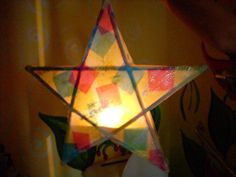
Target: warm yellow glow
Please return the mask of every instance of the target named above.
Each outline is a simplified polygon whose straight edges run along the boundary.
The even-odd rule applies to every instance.
[[[105,127],[114,128],[118,127],[122,121],[122,118],[124,114],[124,109],[123,111],[122,107],[111,107],[106,109],[102,112],[101,113],[98,118],[98,125],[101,126]]]

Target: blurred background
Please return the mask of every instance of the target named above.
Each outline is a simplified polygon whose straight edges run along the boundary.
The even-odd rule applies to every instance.
[[[66,116],[68,111],[61,101],[52,94],[29,74],[24,69],[26,65],[43,66],[62,66],[79,65],[88,42],[102,3],[100,0],[2,0],[0,8],[0,32],[1,38],[0,47],[0,144],[4,145],[6,153],[10,153],[15,170],[24,177],[77,177],[83,174],[79,171],[62,164],[58,156],[55,144],[55,139],[50,129],[38,118],[38,111],[51,115],[59,115]],[[191,31],[163,6],[159,0],[111,0],[117,23],[133,59],[136,64],[175,65],[200,65],[206,63],[201,50],[201,39]],[[161,121],[159,133],[161,144],[170,165],[170,176],[180,177],[193,175],[186,160],[182,144],[181,131],[188,137],[199,143],[200,142],[195,133],[196,126],[201,122],[203,126],[207,126],[207,119],[210,106],[211,88],[222,100],[225,93],[222,88],[218,86],[211,71],[207,71],[195,80],[200,96],[191,96],[192,92],[186,88],[182,101],[188,103],[190,96],[193,107],[199,99],[199,108],[195,113],[191,107],[185,110],[186,116],[184,120],[180,107],[183,89],[179,91],[161,105]],[[226,57],[208,45],[207,49],[213,57]],[[235,102],[229,100],[227,103],[235,108]]]

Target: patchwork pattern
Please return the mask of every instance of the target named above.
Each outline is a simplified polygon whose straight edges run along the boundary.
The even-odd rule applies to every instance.
[[[63,158],[67,161],[71,160],[79,153],[93,146],[98,145],[109,139],[133,152],[149,160],[155,165],[164,171],[168,170],[167,164],[163,155],[153,121],[149,110],[158,105],[186,84],[206,70],[206,67],[190,67],[186,66],[178,67],[158,66],[134,65],[123,39],[116,24],[110,4],[105,1],[88,46],[81,65],[76,67],[33,67],[27,68],[32,74],[44,84],[66,104],[70,111],[69,126],[66,139]]]
[[[130,94],[132,94],[134,92],[134,88],[128,75],[129,73],[122,71],[118,71],[116,75],[113,77],[112,82],[118,85],[118,87]],[[142,71],[134,73],[133,72],[134,76],[134,77],[136,81],[137,84],[139,81],[143,76],[144,72]]]
[[[110,85],[105,85],[97,88],[96,90],[99,97],[99,98],[102,108],[105,108],[109,106],[112,106],[121,104],[121,103],[118,87],[114,84],[108,84]]]

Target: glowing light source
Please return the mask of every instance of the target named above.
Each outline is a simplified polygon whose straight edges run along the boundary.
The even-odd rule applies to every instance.
[[[119,127],[120,123],[121,125],[123,114],[124,116],[124,109],[123,111],[122,107],[110,107],[102,111],[98,118],[98,126],[106,127],[111,128],[115,128]]]

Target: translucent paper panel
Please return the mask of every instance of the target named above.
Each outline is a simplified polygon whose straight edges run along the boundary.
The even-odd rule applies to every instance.
[[[77,92],[75,96],[75,100],[73,108],[78,111],[82,114],[92,122],[98,126],[108,131],[118,128],[127,122],[139,113],[141,110],[137,97],[127,72],[118,70],[101,70],[91,71],[93,70],[85,71],[81,71],[80,80]]]
[[[149,160],[155,165],[159,167],[163,170],[167,170],[167,164],[161,149],[159,141],[156,134],[155,128],[153,125],[153,121],[151,117],[151,114],[148,112],[144,117],[144,115],[139,118],[135,121],[130,124],[126,127],[118,132],[114,135],[115,138],[120,141],[121,144],[126,148],[132,152]]]
[[[122,47],[121,50],[123,50],[124,55],[125,59],[124,60],[128,63],[132,65],[133,64],[133,60],[131,56],[125,43],[121,34],[120,33],[119,29],[118,32],[118,36],[120,40],[121,46]]]
[[[91,39],[91,43],[88,47],[88,53],[85,54],[86,62],[85,60],[85,65],[90,66],[119,66],[124,65],[124,61],[121,52],[115,31],[114,20],[112,15],[111,14],[111,9],[109,5],[107,6],[101,10],[99,19],[98,20]]]
[[[99,140],[101,143],[101,139],[103,138],[99,130],[93,126],[85,120],[78,116],[77,114],[73,113],[72,112],[69,122],[69,129],[67,133],[66,143],[69,144],[73,144],[76,148],[80,152],[88,149],[93,146],[98,144]]]
[[[40,70],[33,71],[41,81],[46,85],[56,94],[69,104],[71,103],[72,95],[73,95],[73,91],[75,88],[75,83],[73,79],[77,77],[77,73],[79,73],[72,70],[48,70],[50,71],[44,70],[46,71]]]
[[[183,86],[192,80],[200,74],[207,68],[205,67],[189,67],[185,66],[177,67],[163,67],[152,69],[155,66],[148,68],[145,70],[139,70],[133,71],[135,79],[137,83],[138,93],[139,91],[144,106],[145,108],[149,108],[150,106],[154,107],[158,105],[178,90]],[[141,79],[137,77],[138,73],[143,73],[143,77]]]

